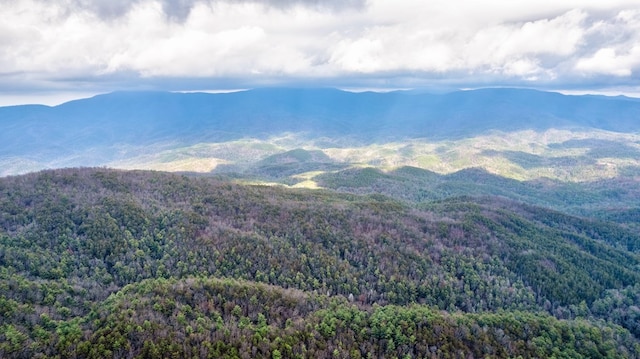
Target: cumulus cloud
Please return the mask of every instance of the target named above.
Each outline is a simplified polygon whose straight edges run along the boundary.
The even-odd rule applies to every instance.
[[[412,87],[437,83],[470,86],[477,84],[550,86],[561,87],[565,84],[591,86],[597,81],[623,86],[632,84],[640,69],[640,14],[638,0],[574,0],[558,1],[500,0],[451,2],[443,0],[342,0],[70,0],[58,2],[39,0],[0,0],[4,17],[0,27],[0,88],[36,86],[50,88],[105,86],[122,87],[140,85],[186,87],[195,84],[237,81],[243,85],[297,81],[321,81],[323,85]]]
[[[296,6],[300,6],[311,7],[320,10],[330,10],[332,11],[351,8],[360,8],[364,6],[366,0],[345,0],[341,1],[337,0],[157,0],[161,5],[162,11],[169,19],[179,21],[184,21],[189,15],[191,11],[196,5],[203,4],[227,3],[239,5],[242,4],[259,4],[266,8],[270,8],[285,9]],[[72,0],[61,4],[67,12],[71,13],[79,10],[91,12],[101,19],[112,19],[121,17],[125,15],[137,5],[147,0]],[[50,2],[46,0],[39,0],[43,3]]]
[[[585,76],[610,75],[620,77],[630,77],[634,74],[640,72],[640,10],[624,10],[608,22],[602,21],[597,22],[590,30],[591,43],[593,44],[575,64],[575,69]]]
[[[636,45],[630,49],[620,53],[614,48],[609,47],[600,49],[591,57],[580,59],[576,65],[576,69],[584,72],[587,74],[602,74],[623,77],[627,77],[632,75],[634,71],[640,68],[640,46]]]
[[[587,29],[584,23],[588,16],[584,11],[571,10],[552,18],[523,22],[483,24],[460,29],[460,23],[451,22],[447,25],[443,24],[436,28],[416,22],[412,23],[396,23],[370,28],[355,37],[343,39],[337,43],[332,52],[331,63],[346,71],[373,73],[381,71],[399,71],[403,70],[440,73],[463,70],[469,73],[493,73],[532,79],[538,76],[555,77],[554,68],[561,62],[574,55],[582,44]]]

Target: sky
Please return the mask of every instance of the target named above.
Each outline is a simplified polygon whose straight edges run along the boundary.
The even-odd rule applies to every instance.
[[[640,0],[245,0],[0,0],[0,105],[31,103],[56,104],[70,99],[119,90],[212,91],[274,86],[388,90],[411,88],[440,91],[469,88],[514,86],[575,93],[640,94]]]

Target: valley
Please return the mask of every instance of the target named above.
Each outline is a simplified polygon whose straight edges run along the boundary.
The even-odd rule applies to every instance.
[[[166,171],[211,172],[243,172],[257,166],[267,157],[295,149],[320,150],[339,166],[371,166],[386,170],[404,166],[413,166],[444,174],[475,167],[509,178],[528,180],[544,177],[566,181],[590,181],[636,172],[638,167],[640,102],[633,98],[596,96],[571,96],[555,93],[517,89],[486,89],[437,95],[408,91],[385,93],[353,93],[331,89],[284,89],[272,88],[222,94],[145,92],[117,92],[69,102],[55,107],[37,106],[17,106],[0,108],[0,118],[4,130],[0,135],[4,145],[0,153],[0,175],[20,174],[41,169],[86,166],[105,166],[126,169],[154,169]]]
[[[640,359],[640,0],[581,1],[233,0],[21,0],[0,2],[0,267],[0,359],[544,359]]]
[[[640,101],[626,97],[572,96],[518,89],[490,89],[434,95],[405,91],[386,93],[351,93],[329,89],[261,89],[227,94],[113,93],[55,106],[0,107],[3,146],[0,150],[0,358],[146,358],[167,357],[234,358],[495,357],[640,358],[640,155]]]

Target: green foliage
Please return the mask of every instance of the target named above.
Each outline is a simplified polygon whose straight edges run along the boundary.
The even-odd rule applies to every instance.
[[[576,183],[541,179],[529,181],[520,181],[490,173],[481,168],[470,168],[446,175],[442,175],[419,168],[405,166],[385,173],[373,167],[361,168],[352,168],[324,173],[313,178],[319,186],[350,193],[361,194],[380,193],[404,201],[420,205],[436,200],[441,200],[464,196],[487,197],[493,199],[497,196],[516,201],[558,210],[576,215],[585,216],[623,223],[628,226],[636,227],[638,220],[638,198],[640,198],[640,183],[633,179],[633,175],[591,182]]]
[[[494,198],[476,199],[465,197],[412,205],[377,194],[363,196],[256,186],[244,186],[213,178],[196,178],[152,172],[126,172],[98,169],[68,169],[0,179],[0,356],[5,357],[131,357],[278,357],[423,357],[462,353],[466,356],[580,357],[637,356],[637,284],[640,280],[639,236],[633,231],[610,222],[588,220]],[[386,175],[376,171],[364,172],[363,181],[377,181]]]

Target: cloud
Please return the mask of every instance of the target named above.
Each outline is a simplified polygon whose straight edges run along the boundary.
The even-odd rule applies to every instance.
[[[140,4],[120,21],[120,25],[113,28],[115,39],[109,42],[113,55],[106,57],[107,63],[100,73],[108,74],[120,71],[135,71],[144,77],[163,76],[251,76],[263,74],[279,75],[311,70],[313,53],[309,49],[315,45],[306,43],[308,39],[296,37],[308,30],[299,24],[312,16],[320,16],[306,9],[284,12],[278,11],[271,14],[267,20],[260,5],[252,4],[241,6],[220,3],[213,7],[205,4],[198,4],[193,8],[189,17],[183,24],[168,24],[163,22],[158,3]],[[286,25],[272,26],[269,21]],[[139,45],[144,40],[144,46]]]
[[[572,10],[552,18],[525,22],[486,24],[460,28],[460,23],[452,22],[433,27],[418,22],[410,23],[397,23],[369,28],[355,37],[343,39],[337,43],[332,52],[330,62],[342,70],[365,73],[408,71],[443,73],[462,70],[471,73],[492,73],[531,79],[533,75],[543,75],[553,77],[553,66],[575,53],[581,44],[586,30],[583,25],[587,17],[586,13],[576,10]]]
[[[618,77],[629,77],[636,73],[640,72],[640,10],[626,10],[620,12],[616,17],[607,22],[603,21],[597,22],[590,30],[590,37],[594,46],[590,47],[588,52],[575,62],[575,70],[585,76],[610,75]]]
[[[336,86],[391,87],[442,86],[511,85],[562,87],[596,86],[599,82],[617,86],[631,86],[640,69],[640,13],[637,0],[573,0],[557,1],[499,0],[450,2],[443,0],[354,0],[340,1],[318,0],[70,0],[55,2],[40,0],[0,0],[4,17],[0,25],[0,89],[35,87],[45,90],[71,88],[78,90],[148,86],[169,89],[222,84],[242,83],[241,87],[264,84],[289,83],[318,83]]]
[[[239,5],[244,4],[259,4],[266,8],[286,9],[297,6],[311,7],[320,10],[338,11],[343,9],[356,8],[362,8],[365,4],[366,0],[345,0],[341,1],[337,0],[158,0],[161,6],[163,12],[170,20],[181,22],[187,19],[192,9],[196,6],[202,4],[213,5],[217,3],[226,3]],[[110,20],[119,18],[125,15],[139,4],[147,1],[144,0],[72,0],[62,4],[67,13],[71,13],[79,11],[87,11],[92,13],[101,19],[105,19]],[[39,0],[43,2],[50,2],[46,0]]]
[[[592,56],[588,58],[584,58],[579,60],[576,65],[577,70],[582,71],[586,74],[600,74],[627,77],[632,75],[634,71],[637,71],[640,66],[640,45],[637,45],[628,50],[618,53],[616,49],[609,47],[600,49]]]

